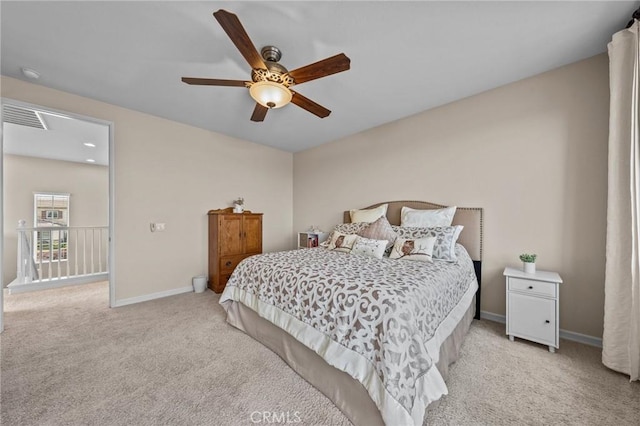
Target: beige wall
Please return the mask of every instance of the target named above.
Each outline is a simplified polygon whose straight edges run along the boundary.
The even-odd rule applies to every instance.
[[[15,230],[20,219],[26,220],[28,227],[33,226],[33,192],[70,192],[70,210],[71,226],[108,226],[109,186],[109,172],[108,167],[62,161],[58,161],[4,154],[4,245],[2,277],[4,286],[8,285],[16,276],[16,264],[17,234]]]
[[[502,270],[507,265],[519,267],[518,255],[523,252],[538,253],[538,269],[558,271],[564,280],[560,294],[560,326],[564,329],[593,336],[601,336],[603,323],[603,290],[605,251],[608,114],[608,62],[604,54],[376,128],[294,155],[294,231],[303,230],[312,224],[328,229],[341,220],[343,210],[363,207],[385,200],[427,200],[442,204],[485,208],[482,310],[505,314],[505,291]]]
[[[265,252],[292,247],[292,154],[157,117],[6,77],[1,77],[1,96],[113,122],[115,131],[115,232],[116,300],[173,290],[190,285],[192,276],[207,273],[207,238],[206,215],[207,210],[230,206],[235,197],[244,196],[246,209],[264,213],[263,235]],[[166,222],[166,232],[150,233],[149,222]]]
[[[598,337],[602,333],[608,117],[608,68],[605,54],[336,141],[295,155],[145,114],[2,76],[2,96],[115,122],[116,294],[117,300],[188,286],[193,275],[206,273],[206,210],[230,205],[231,199],[244,195],[248,209],[264,212],[264,247],[266,251],[292,248],[294,232],[313,224],[328,229],[341,220],[342,211],[386,200],[419,199],[452,205],[484,207],[485,227],[483,278],[483,310],[504,315],[504,281],[501,273],[505,265],[519,266],[517,255],[528,250],[539,254],[538,268],[558,271],[565,281],[561,286],[561,328]],[[167,232],[151,234],[148,223],[167,222]]]
[[[26,220],[28,228],[33,226],[33,192],[51,192],[70,193],[70,212],[71,226],[108,226],[108,167],[64,161],[58,161],[4,154],[4,242],[3,265],[3,287],[16,278],[17,222],[21,219]]]

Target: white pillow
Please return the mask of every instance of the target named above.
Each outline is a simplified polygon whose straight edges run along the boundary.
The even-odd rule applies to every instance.
[[[331,237],[331,239],[327,248],[330,250],[333,250],[343,252],[349,252],[351,251],[356,240],[358,236],[354,234],[345,234],[335,231],[334,231]]]
[[[350,210],[351,223],[365,222],[370,223],[375,221],[381,217],[386,215],[388,204],[384,204],[372,209]]]
[[[401,227],[420,227],[425,228],[432,227],[451,226],[456,209],[456,206],[449,207],[441,209],[423,210],[414,209],[404,206],[401,208]]]
[[[391,259],[402,259],[419,261],[432,262],[432,258],[433,248],[437,238],[431,237],[415,239],[407,239],[397,238],[389,257]]]
[[[383,257],[387,244],[390,242],[386,240],[378,240],[361,237],[358,237],[355,242],[351,251],[351,254],[358,254],[362,255],[376,258],[380,259]]]

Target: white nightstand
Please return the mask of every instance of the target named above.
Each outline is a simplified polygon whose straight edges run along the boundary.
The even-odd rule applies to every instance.
[[[330,233],[324,232],[313,232],[309,231],[307,232],[302,232],[298,233],[298,248],[309,248],[316,247],[327,239]]]
[[[533,274],[528,274],[519,269],[507,267],[503,272],[506,279],[506,333],[511,341],[517,337],[543,344],[548,346],[550,352],[554,352],[559,346],[559,285],[562,281],[561,277],[556,272],[538,271]]]

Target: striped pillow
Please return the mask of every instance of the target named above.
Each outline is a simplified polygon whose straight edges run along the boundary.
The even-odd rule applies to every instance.
[[[387,248],[392,247],[397,237],[396,232],[392,228],[386,217],[382,216],[376,220],[360,230],[357,234],[358,235],[365,238],[377,240],[387,240]]]

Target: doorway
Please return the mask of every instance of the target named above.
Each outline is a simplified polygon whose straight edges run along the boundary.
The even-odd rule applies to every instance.
[[[0,135],[0,186],[2,187],[0,233],[4,237],[0,241],[0,274],[3,290],[0,294],[0,332],[4,327],[4,291],[8,284],[11,292],[21,292],[104,280],[108,280],[110,307],[115,304],[114,257],[114,162],[113,123],[94,118],[10,99],[2,98],[2,131]]]

